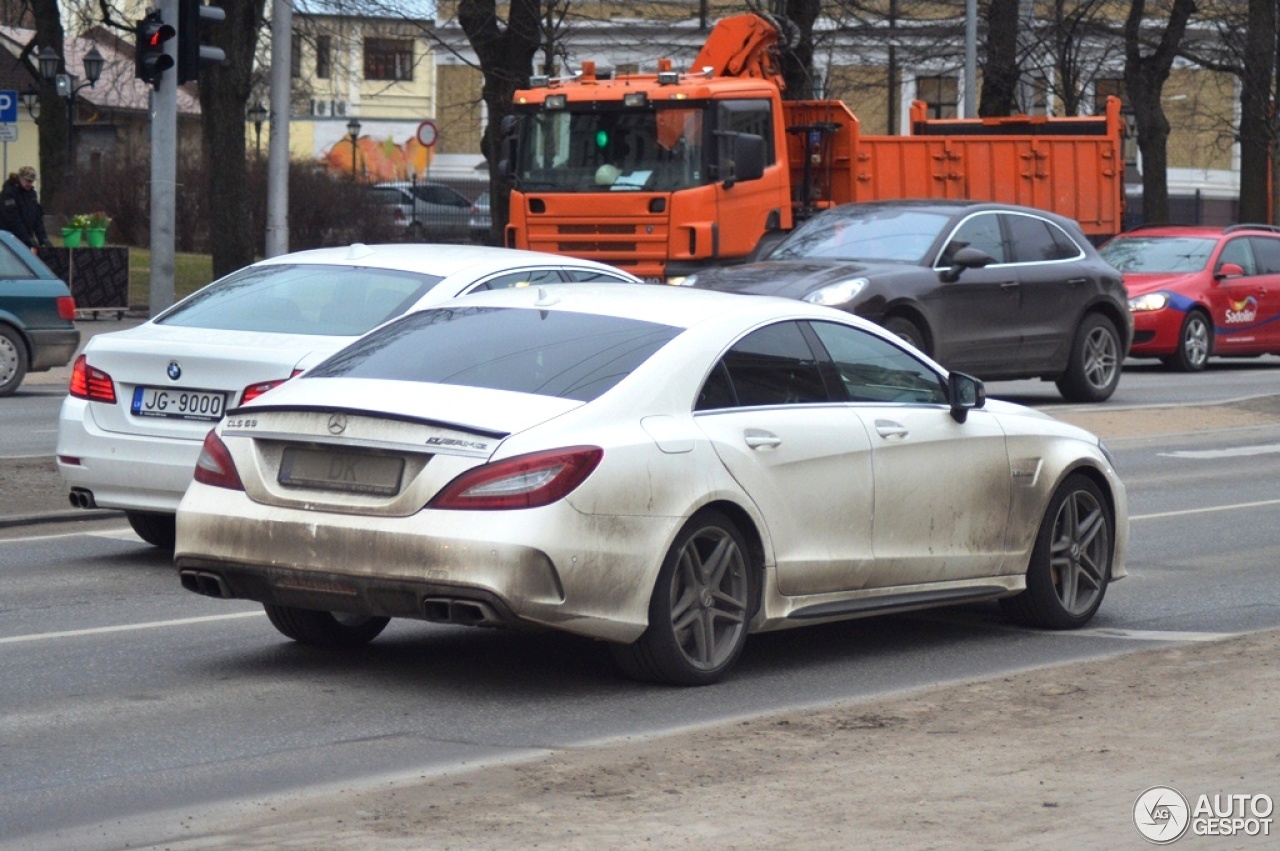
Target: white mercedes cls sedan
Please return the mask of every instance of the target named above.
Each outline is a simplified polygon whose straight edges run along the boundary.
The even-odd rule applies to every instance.
[[[303,251],[259,262],[214,282],[143,325],[126,331],[94,336],[74,365],[68,396],[60,412],[56,463],[75,507],[124,509],[134,530],[147,542],[166,548],[173,547],[175,511],[190,481],[204,436],[229,408],[245,403],[334,352],[386,320],[466,293],[554,282],[599,281],[635,283],[635,277],[605,264],[555,255],[477,246],[431,245],[356,246]]]
[[[799,301],[662,287],[541,286],[478,295],[411,314],[385,325],[268,395],[231,410],[204,442],[193,484],[179,506],[175,557],[183,586],[206,596],[260,600],[277,630],[302,643],[336,648],[371,641],[393,617],[458,624],[554,629],[609,642],[624,674],[688,686],[715,682],[735,664],[750,633],[862,616],[997,599],[1016,620],[1049,628],[1077,628],[1093,618],[1111,581],[1121,578],[1128,533],[1125,490],[1097,437],[1020,405],[988,400],[978,379],[945,371],[892,334],[849,314]]]

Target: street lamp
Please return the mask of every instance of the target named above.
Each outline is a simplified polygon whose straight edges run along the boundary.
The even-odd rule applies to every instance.
[[[358,139],[361,128],[361,124],[354,116],[346,125],[347,130],[352,146],[353,151],[352,160],[352,171],[353,181],[357,181]]]
[[[83,57],[83,67],[87,82],[77,84],[77,77],[68,73],[58,73],[61,59],[51,47],[45,46],[37,56],[41,76],[45,81],[54,83],[57,94],[65,100],[67,105],[68,147],[69,160],[68,171],[73,181],[76,169],[74,125],[75,121],[77,94],[85,88],[94,86],[101,76],[106,61],[95,46]]]
[[[27,110],[32,120],[38,120],[40,114],[39,91],[33,84],[25,90],[20,96],[20,100]]]
[[[261,133],[263,123],[267,116],[267,111],[260,101],[255,101],[252,107],[249,108],[248,115],[254,126],[256,139],[256,157],[261,158]]]

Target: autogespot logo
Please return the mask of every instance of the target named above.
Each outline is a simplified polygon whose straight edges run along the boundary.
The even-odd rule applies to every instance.
[[[1156,786],[1148,789],[1139,796],[1134,806],[1133,817],[1135,825],[1144,838],[1155,844],[1169,844],[1181,838],[1187,831],[1190,813],[1187,800],[1174,788],[1163,786]]]

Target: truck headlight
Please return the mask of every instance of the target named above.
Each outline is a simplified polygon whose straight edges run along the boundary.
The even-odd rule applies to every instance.
[[[869,282],[867,278],[854,278],[821,288],[804,296],[803,301],[819,305],[832,306],[847,304],[853,300]]]
[[[1130,298],[1127,305],[1132,313],[1154,311],[1163,309],[1169,304],[1169,295],[1164,292],[1153,292]]]

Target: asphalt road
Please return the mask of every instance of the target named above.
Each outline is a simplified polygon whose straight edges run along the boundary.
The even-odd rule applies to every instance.
[[[1225,634],[1280,627],[1280,587],[1272,579],[1280,551],[1272,458],[1280,449],[1280,405],[1256,402],[1206,431],[1195,421],[1176,423],[1168,408],[1124,413],[1125,405],[1099,407],[1124,414],[1108,441],[1128,486],[1132,517],[1131,578],[1114,586],[1091,628],[1067,635],[1010,628],[992,606],[869,620],[752,637],[736,676],[711,690],[658,689],[617,679],[602,647],[576,639],[396,622],[372,646],[338,657],[291,644],[276,633],[254,605],[204,599],[180,590],[167,559],[139,542],[119,521],[5,530],[0,545],[0,714],[0,845],[17,848],[104,848],[160,841],[175,834],[178,818],[222,802],[470,766],[802,706],[816,706]],[[1193,379],[1152,372],[1133,381],[1131,393],[1235,398],[1280,385],[1280,371],[1251,367]]]

